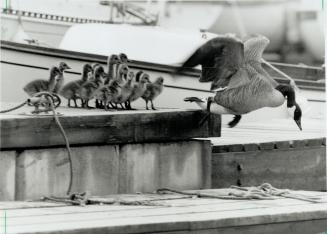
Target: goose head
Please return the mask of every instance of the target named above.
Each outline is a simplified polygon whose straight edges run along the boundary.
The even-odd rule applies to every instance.
[[[164,81],[164,78],[162,77],[158,77],[155,82],[157,84],[162,85]]]
[[[120,64],[118,70],[120,76],[126,76],[128,73],[129,69],[127,65],[125,64]]]
[[[140,80],[140,78],[143,73],[143,71],[141,70],[137,72],[135,76],[136,83],[137,82],[141,81]]]
[[[117,64],[121,62],[120,58],[116,55],[114,54],[112,55],[108,58],[108,62],[110,66],[110,63],[112,65],[113,64]]]
[[[68,69],[72,69],[64,62],[60,62],[59,66],[59,70],[62,72],[63,72]]]
[[[101,81],[101,78],[105,78],[106,76],[106,74],[103,67],[100,65],[96,67],[94,73],[94,77],[96,81]]]
[[[144,73],[140,79],[140,81],[138,82],[145,83],[149,83],[150,82],[149,77],[150,76],[146,73]]]
[[[133,79],[135,76],[134,72],[130,71],[128,74],[128,80],[133,80]]]
[[[87,63],[87,65],[86,63],[83,67],[83,79],[87,80],[90,76],[91,74],[92,76],[93,70],[93,69],[91,65]]]
[[[122,53],[120,53],[119,56],[121,62],[126,63],[130,62],[130,61],[127,56],[126,54]]]
[[[52,78],[56,77],[56,76],[61,74],[61,73],[58,67],[52,67],[50,70],[50,77],[54,77]]]

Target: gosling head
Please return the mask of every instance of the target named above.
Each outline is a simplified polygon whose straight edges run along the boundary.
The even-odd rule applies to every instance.
[[[61,74],[61,73],[58,67],[52,67],[50,71],[50,75],[51,77],[55,77],[60,74]]]
[[[150,82],[149,77],[150,76],[146,73],[144,73],[140,79],[140,82],[143,83],[149,83]]]
[[[302,111],[298,104],[295,104],[294,116],[294,120],[301,131],[302,131],[301,119],[302,117]]]
[[[133,79],[135,75],[134,72],[130,71],[128,74],[128,79],[131,80]]]
[[[119,69],[119,73],[122,75],[127,75],[129,70],[128,66],[125,64],[120,64]]]
[[[162,77],[158,77],[156,81],[154,81],[158,84],[162,85],[164,81],[164,78]]]
[[[68,69],[72,69],[64,62],[60,62],[59,66],[59,70],[62,72],[63,72]]]
[[[109,57],[109,62],[108,60],[109,64],[117,64],[121,62],[119,57],[117,57],[119,56],[114,54]]]
[[[126,63],[130,62],[130,61],[127,56],[126,54],[122,53],[120,53],[119,56],[121,62]]]

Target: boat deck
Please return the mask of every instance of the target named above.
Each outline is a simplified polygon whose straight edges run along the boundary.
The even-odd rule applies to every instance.
[[[119,233],[229,233],[319,233],[327,230],[327,192],[291,191],[293,195],[298,194],[317,199],[320,203],[279,197],[273,200],[227,200],[212,198],[196,198],[184,195],[174,194],[148,194],[114,195],[94,199],[102,201],[111,201],[115,200],[120,202],[113,205],[100,205],[74,206],[61,203],[41,202],[0,202],[1,220],[6,214],[6,233]],[[201,194],[226,195],[234,189],[216,189],[214,190],[201,190]],[[139,202],[140,205],[119,205],[123,202],[135,202]],[[2,221],[0,230],[4,230],[4,222]]]

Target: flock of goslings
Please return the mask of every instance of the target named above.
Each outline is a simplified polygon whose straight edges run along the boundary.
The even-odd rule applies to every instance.
[[[154,99],[162,93],[164,86],[164,80],[161,76],[157,78],[151,83],[149,74],[139,70],[136,74],[128,67],[129,60],[126,54],[122,53],[118,55],[114,54],[108,57],[108,68],[106,72],[104,67],[98,63],[92,64],[88,63],[84,64],[81,79],[68,82],[64,86],[64,71],[71,68],[66,63],[61,62],[58,67],[55,66],[50,69],[50,75],[49,80],[35,80],[30,82],[24,87],[24,91],[31,96],[36,93],[44,91],[52,93],[58,94],[68,100],[67,106],[72,108],[71,101],[74,101],[74,107],[79,107],[78,100],[80,100],[80,107],[85,108],[90,108],[89,101],[95,98],[95,108],[99,108],[107,110],[120,108],[122,109],[133,110],[131,103],[141,98],[144,99],[147,111],[149,109],[148,104],[150,101],[152,110],[156,110],[153,103]]]

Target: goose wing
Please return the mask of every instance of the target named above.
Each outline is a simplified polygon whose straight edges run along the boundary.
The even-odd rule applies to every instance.
[[[200,82],[206,82],[215,81],[216,84],[220,86],[226,86],[231,76],[235,74],[240,68],[243,63],[244,56],[244,52],[243,43],[238,39],[233,37],[227,36],[222,36],[211,39],[195,51],[187,61],[182,65],[181,69],[186,68],[193,67],[198,65],[202,65],[202,74],[200,78]]]
[[[275,88],[278,84],[268,73],[262,66],[261,64],[263,53],[265,49],[268,45],[270,42],[268,38],[262,35],[256,35],[249,38],[247,38],[244,42],[244,60],[248,67],[249,66],[250,66],[256,70],[261,76],[261,78],[266,79]]]

